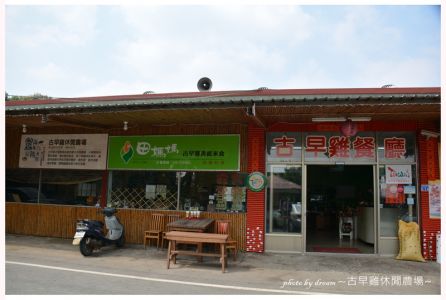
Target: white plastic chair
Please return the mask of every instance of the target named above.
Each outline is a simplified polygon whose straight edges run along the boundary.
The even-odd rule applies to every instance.
[[[355,230],[354,226],[353,217],[344,217],[340,216],[339,219],[339,239],[342,239],[343,236],[347,236],[351,239],[349,240],[353,240],[354,234],[354,230]]]

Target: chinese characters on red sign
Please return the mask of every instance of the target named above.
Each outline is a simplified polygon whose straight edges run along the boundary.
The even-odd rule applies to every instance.
[[[353,150],[353,158],[375,158],[375,141],[374,137],[360,137],[358,136],[351,142],[349,137],[343,136],[333,136],[328,139],[328,148],[327,145],[327,138],[324,136],[306,136],[306,146],[305,151],[308,153],[314,153],[314,157],[317,157],[319,153],[324,154],[328,151],[328,156],[331,158],[351,158],[351,150]]]
[[[348,158],[350,155],[350,141],[348,137],[344,136],[340,137],[341,136],[331,136],[329,140],[329,144],[328,151],[329,157],[339,157]]]
[[[356,136],[353,141],[349,137],[343,136],[332,136],[328,138],[326,136],[318,135],[308,135],[306,138],[306,144],[305,151],[308,153],[313,153],[314,157],[318,157],[319,154],[325,154],[328,152],[328,158],[367,158],[374,159],[376,150],[375,137],[366,137]],[[401,138],[393,137],[384,139],[384,155],[386,159],[404,159],[406,154],[406,138]],[[327,144],[327,138],[328,140],[328,147]]]
[[[375,156],[375,141],[373,137],[356,137],[355,141],[353,143],[353,147],[356,151],[355,156],[356,158],[363,157],[374,158]]]
[[[306,152],[312,152],[314,153],[314,157],[317,157],[318,153],[326,153],[327,149],[326,144],[326,137],[324,136],[307,136],[306,139]]]
[[[289,138],[285,135],[280,138],[274,138],[273,141],[276,145],[276,155],[280,157],[285,157],[292,156],[293,154],[293,147],[296,142],[296,138]]]
[[[318,158],[327,158],[332,159],[336,158],[341,159],[365,159],[372,160],[376,158],[376,146],[375,137],[365,136],[348,137],[346,136],[334,136],[316,135],[307,135],[305,139],[305,151],[309,160],[311,157]],[[407,151],[406,146],[406,138],[391,137],[393,138],[384,138],[384,155],[385,159],[404,159]],[[276,150],[275,156],[280,157],[291,157],[294,155],[297,139],[293,137],[282,135],[282,137],[273,138],[273,142]]]
[[[385,138],[384,140],[385,158],[390,159],[397,159],[404,158],[404,157],[406,153],[406,139],[404,138],[398,138],[395,137],[391,138]]]

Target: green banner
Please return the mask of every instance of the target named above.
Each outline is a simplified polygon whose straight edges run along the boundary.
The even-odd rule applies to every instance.
[[[108,147],[108,169],[147,170],[182,170],[239,171],[240,159],[240,135],[178,135],[176,136],[110,136]]]

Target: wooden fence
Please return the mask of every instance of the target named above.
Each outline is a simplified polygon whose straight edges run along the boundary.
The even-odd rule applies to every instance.
[[[75,231],[77,219],[91,219],[104,220],[101,209],[90,207],[57,205],[14,203],[5,203],[5,225],[7,234],[13,234],[52,237],[67,238],[73,238]],[[118,209],[117,216],[125,228],[126,243],[143,244],[143,232],[151,227],[151,215],[154,213],[161,213],[167,215],[177,214],[181,217],[185,217],[185,211],[165,211],[134,209]],[[237,246],[239,250],[245,250],[246,232],[246,214],[242,213],[221,213],[201,212],[201,218],[226,219],[231,220],[230,233],[231,238],[237,241]],[[212,232],[216,228],[211,228]]]

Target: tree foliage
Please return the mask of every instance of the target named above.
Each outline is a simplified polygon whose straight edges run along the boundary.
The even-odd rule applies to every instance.
[[[5,101],[14,101],[33,100],[38,100],[47,99],[51,99],[51,97],[44,95],[40,93],[35,93],[31,95],[22,96],[14,95],[9,95],[6,91],[5,93]]]

